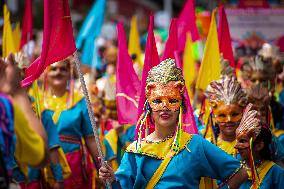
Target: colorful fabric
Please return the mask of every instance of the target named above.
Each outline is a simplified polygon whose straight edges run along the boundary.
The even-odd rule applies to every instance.
[[[139,96],[141,83],[133,67],[133,63],[128,53],[125,34],[124,29],[122,23],[117,23],[118,46],[118,50],[116,79],[116,96],[117,112],[118,120],[119,124],[135,124],[137,120],[138,111],[138,107],[137,96]],[[136,115],[137,116],[133,116],[133,114]]]
[[[220,57],[217,32],[216,23],[215,19],[216,9],[212,12],[212,14],[210,28],[205,47],[204,52],[204,54],[199,72],[199,73],[196,84],[196,88],[200,89],[205,90],[209,83],[214,80],[218,80],[220,77],[221,72]]]
[[[45,103],[46,112],[50,112],[52,116],[57,129],[59,135],[69,136],[75,138],[80,141],[82,137],[94,135],[86,106],[86,100],[80,94],[75,92],[73,100],[73,106],[67,109],[67,93],[62,97],[55,98],[51,96],[46,96]],[[71,152],[75,151],[80,149],[81,144],[79,142],[78,144],[74,143],[64,142],[61,139],[60,144],[65,154]]]
[[[141,90],[138,107],[138,120],[143,111],[144,104],[146,100],[145,89],[146,85],[146,81],[148,74],[149,70],[153,67],[159,64],[160,60],[159,59],[158,51],[157,50],[156,43],[154,35],[154,17],[152,16],[150,16],[150,21],[148,29],[148,35],[145,50],[145,55],[143,71],[142,73]],[[137,138],[138,136],[138,130],[137,128],[135,137]]]
[[[11,26],[10,17],[10,13],[7,7],[7,5],[4,5],[3,8],[4,23],[3,28],[2,45],[2,57],[6,57],[11,53],[16,53],[17,51],[16,47],[15,46],[12,30]]]
[[[237,153],[237,151],[234,147],[236,143],[236,140],[235,140],[231,142],[226,141],[222,140],[219,136],[217,139],[217,146],[223,150],[230,155],[234,157],[236,157]]]
[[[118,137],[116,129],[112,129],[106,134],[104,139],[105,153],[105,158],[106,160],[111,162],[113,170],[116,171],[121,162],[122,157],[126,147],[134,141],[135,129],[135,125],[124,125],[123,127],[123,131]]]
[[[170,58],[174,59],[175,57],[174,55],[175,51],[178,51],[178,35],[177,24],[178,20],[177,18],[173,18],[170,25],[169,30],[170,35],[169,35],[167,40],[165,44],[163,56],[162,55],[161,61],[165,60],[169,58]]]
[[[277,165],[273,163],[274,165],[271,166],[271,163],[273,162],[269,162],[264,164],[266,165],[262,167],[259,169],[258,167],[258,171],[260,178],[260,184],[259,189],[279,189],[283,188],[284,184],[284,169]],[[240,187],[240,189],[247,189],[251,188],[252,184],[252,181],[250,180],[245,181]]]
[[[45,100],[45,105],[46,111],[50,113],[55,121],[55,123],[60,140],[60,145],[64,152],[72,173],[67,179],[64,179],[64,188],[91,188],[92,186],[93,171],[94,167],[90,160],[90,156],[83,141],[82,141],[84,137],[93,136],[93,132],[91,124],[86,106],[86,100],[80,94],[75,92],[73,98],[73,102],[69,108],[67,103],[68,95],[66,94],[60,98],[55,98],[51,96],[47,96]]]
[[[43,41],[41,53],[41,56],[36,59],[26,70],[26,76],[21,85],[25,87],[29,85],[41,75],[47,66],[53,63],[64,59],[73,54],[76,50],[75,41],[73,35],[73,31],[72,24],[68,2],[68,0],[63,0],[59,1],[55,0],[44,0],[44,22]]]
[[[15,150],[15,141],[16,139],[14,131],[14,114],[13,107],[12,103],[7,96],[1,95],[0,96],[0,145],[0,149],[3,155],[3,159],[5,164],[8,171],[12,169],[13,165],[10,163],[13,158],[13,154]]]
[[[135,54],[136,56],[136,61],[141,68],[143,67],[143,64],[141,58],[142,58],[141,55],[142,54],[141,51],[139,35],[138,27],[137,22],[137,18],[138,17],[134,16],[131,18],[130,31],[129,35],[128,50],[129,54],[131,55]]]
[[[83,168],[82,161],[83,157],[81,151],[76,151],[66,154],[66,157],[72,172],[71,176],[68,178],[64,180],[64,188],[81,189],[91,189],[92,187],[93,169],[93,165],[90,158],[89,154],[86,154],[87,159],[87,163],[86,163]]]
[[[226,14],[225,9],[223,5],[221,5],[218,9],[218,36],[220,53],[222,53],[224,58],[225,59],[229,61],[231,67],[235,67],[235,62],[233,54],[232,45],[232,41],[231,39],[229,27]]]
[[[191,1],[186,1],[186,2],[179,16],[178,21],[178,39],[179,51],[183,51],[184,49],[186,38],[187,33],[191,32],[190,33],[193,41],[200,39],[196,23],[195,8],[194,1],[190,0]]]
[[[24,14],[22,24],[22,31],[21,35],[20,48],[22,48],[28,41],[32,39],[32,30],[33,26],[32,11],[32,0],[26,0],[25,3]]]
[[[214,145],[197,135],[193,135],[191,140],[184,149],[174,156],[156,186],[156,188],[197,188],[201,177],[205,176],[217,179],[224,180],[234,173],[234,171],[240,167],[239,162]],[[130,152],[125,153],[120,166],[116,174],[116,179],[119,181],[122,188],[145,188],[148,182],[163,160],[157,158],[158,154],[149,155],[148,150],[146,154],[142,154]],[[159,144],[155,144],[156,153],[164,148],[166,146],[163,144],[168,142],[164,141]]]
[[[60,145],[59,137],[57,132],[56,127],[53,122],[51,114],[47,111],[43,111],[41,115],[41,120],[47,134],[48,138],[48,148],[51,149],[55,148],[59,149]],[[27,178],[23,180],[23,179],[20,174],[16,175],[15,179],[19,182],[26,182],[30,184],[26,185],[27,188],[31,188],[30,183],[36,182],[41,182],[44,177],[41,174],[45,172],[41,169],[29,167],[28,170],[28,174]],[[50,178],[50,177],[54,178],[63,178],[62,166],[59,163],[56,168],[61,170],[61,172],[58,172],[60,171],[49,173],[53,175],[51,176],[46,176],[45,178],[48,183]],[[52,163],[48,164],[45,168],[49,167],[49,169],[53,170]],[[64,155],[65,154],[61,154],[61,156]],[[32,183],[31,186],[33,185]]]
[[[36,166],[40,164],[44,158],[45,154],[44,153],[44,142],[40,136],[32,129],[29,126],[28,122],[25,117],[24,114],[19,107],[15,104],[13,104],[14,112],[14,120],[16,139],[16,144],[15,157],[19,163],[27,165]]]

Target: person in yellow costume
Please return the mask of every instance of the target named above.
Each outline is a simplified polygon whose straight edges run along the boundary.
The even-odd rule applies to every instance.
[[[242,113],[244,109],[247,104],[247,98],[246,94],[239,83],[234,75],[233,70],[228,64],[225,60],[220,60],[223,66],[221,78],[218,80],[212,81],[206,89],[205,94],[209,101],[210,106],[212,111],[212,117],[213,121],[210,123],[217,123],[214,125],[208,125],[208,127],[212,127],[215,131],[214,136],[215,141],[211,141],[222,149],[229,154],[236,157],[237,153],[236,149],[234,148],[236,136],[235,132],[239,124],[242,117]]]
[[[26,165],[35,166],[43,165],[46,161],[47,141],[47,136],[41,122],[38,120],[31,107],[29,99],[24,89],[20,88],[20,72],[16,65],[13,55],[9,55],[6,62],[1,57],[0,62],[0,82],[1,104],[7,108],[1,110],[2,118],[5,117],[5,119],[1,119],[1,152],[3,156],[5,167],[9,174],[12,170],[15,162],[14,159],[22,166]],[[11,178],[11,175],[6,176]],[[9,131],[5,129],[10,128]]]
[[[98,154],[92,127],[87,109],[85,98],[77,91],[73,91],[71,78],[72,70],[71,59],[64,59],[66,60],[54,63],[48,68],[46,77],[48,85],[43,95],[43,100],[44,107],[51,115],[58,132],[61,146],[64,152],[72,173],[68,178],[64,179],[64,188],[80,188],[91,189],[93,186],[93,177],[94,165],[97,161]]]

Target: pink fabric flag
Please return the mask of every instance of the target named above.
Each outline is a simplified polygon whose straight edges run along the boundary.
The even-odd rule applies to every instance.
[[[124,29],[122,23],[118,23],[117,26],[118,46],[118,50],[116,78],[116,98],[117,108],[118,120],[119,124],[136,124],[138,112],[138,96],[140,92],[140,86],[141,84],[135,71],[133,67],[133,63],[128,53],[127,44]]]
[[[184,49],[186,38],[186,33],[189,32],[191,33],[192,41],[196,41],[196,40],[200,39],[200,38],[196,24],[196,21],[195,8],[193,0],[187,0],[186,3],[183,8],[182,11],[179,16],[178,21],[178,39],[179,51],[183,51]]]
[[[138,111],[138,120],[143,111],[144,104],[146,100],[145,89],[146,85],[146,81],[148,74],[149,70],[153,67],[159,64],[160,61],[159,58],[156,45],[154,34],[154,18],[151,14],[150,19],[150,21],[148,29],[148,35],[146,44],[145,53],[144,65],[142,75],[141,89],[139,102]],[[138,129],[136,129],[136,138],[138,135]]]
[[[171,22],[169,30],[167,42],[166,42],[163,55],[161,60],[166,60],[164,59],[170,58],[174,59],[174,53],[177,49],[178,51],[178,41],[177,24],[177,19],[175,18],[174,17],[171,21]]]
[[[33,25],[32,10],[32,0],[25,0],[25,4],[24,15],[22,25],[21,39],[20,44],[20,49],[30,40],[32,39],[32,29]]]
[[[182,121],[183,125],[182,127],[183,131],[184,131],[191,134],[198,134],[198,131],[195,120],[193,113],[193,111],[190,100],[187,90],[185,86],[183,97],[184,100],[184,104],[186,108],[183,113],[182,116]],[[176,51],[175,50],[174,54],[177,67],[179,67],[181,70],[182,68],[182,66],[180,57],[178,52]]]
[[[235,63],[233,54],[231,38],[227,18],[224,7],[222,4],[218,9],[218,17],[219,15],[218,22],[218,35],[219,45],[220,55],[222,52],[224,59],[230,60],[229,61],[231,66],[234,67],[235,67]]]
[[[68,0],[44,0],[44,21],[43,42],[42,47],[41,56],[36,59],[26,70],[26,78],[22,82],[22,86],[25,87],[29,85],[41,75],[44,71],[47,66],[53,63],[64,59],[73,54],[76,50],[75,42],[73,34],[72,24],[68,2]]]

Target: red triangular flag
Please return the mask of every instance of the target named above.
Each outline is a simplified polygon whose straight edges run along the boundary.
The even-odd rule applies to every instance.
[[[133,67],[133,63],[130,56],[129,57],[124,30],[122,23],[117,24],[118,48],[118,53],[116,69],[117,69],[116,76],[116,98],[117,108],[118,120],[119,124],[136,124],[138,112],[138,102],[137,98],[140,92],[140,86],[141,84],[135,71]]]
[[[196,24],[195,8],[193,0],[187,0],[186,4],[185,4],[183,9],[179,16],[178,21],[178,39],[179,51],[183,51],[184,49],[186,38],[186,33],[189,32],[191,33],[192,41],[196,41],[196,40],[200,39],[200,38]]]
[[[174,59],[174,52],[178,50],[178,41],[177,24],[177,19],[175,18],[173,18],[171,22],[168,35],[168,39],[165,45],[164,52],[161,60],[166,60],[164,59],[170,58]]]
[[[156,45],[154,34],[154,18],[151,14],[150,19],[150,21],[148,29],[148,35],[146,44],[145,53],[144,65],[142,75],[141,90],[139,102],[138,111],[138,118],[139,118],[143,111],[144,104],[146,100],[145,89],[146,85],[146,81],[148,74],[149,70],[153,67],[159,64],[160,61],[159,58]],[[137,136],[138,129],[136,129],[136,130],[136,138],[138,135]]]
[[[20,44],[20,49],[30,40],[32,39],[32,29],[33,25],[32,10],[32,0],[25,0],[25,4],[24,15],[22,25],[21,39]]]
[[[73,54],[76,50],[76,48],[73,33],[72,24],[68,2],[68,0],[44,0],[44,23],[43,40],[41,56],[36,59],[26,70],[26,78],[22,82],[22,86],[25,87],[29,85],[41,75],[44,71],[47,66],[53,63],[64,59]]]
[[[221,5],[218,10],[218,17],[219,15],[218,22],[218,31],[219,49],[221,54],[222,52],[224,59],[230,60],[229,61],[231,66],[234,67],[235,67],[235,63],[233,54],[231,38],[229,28],[227,19],[224,7],[225,6]]]

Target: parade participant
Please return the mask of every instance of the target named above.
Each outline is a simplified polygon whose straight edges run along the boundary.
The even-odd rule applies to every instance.
[[[252,87],[246,90],[246,92],[248,96],[248,101],[253,104],[253,109],[258,111],[258,118],[262,124],[268,125],[271,130],[272,134],[272,138],[275,145],[274,145],[276,149],[275,152],[276,161],[278,162],[280,161],[284,162],[284,131],[279,129],[275,128],[272,117],[270,113],[270,103],[271,97],[267,88],[260,85],[252,85]]]
[[[68,86],[68,81],[70,80],[71,68],[70,60],[66,58],[66,60],[54,63],[49,68],[47,72],[47,79],[48,87],[43,96],[44,108],[51,112],[53,120],[56,126],[60,139],[60,143],[72,172],[71,176],[67,179],[64,180],[64,188],[92,188],[93,166],[90,158],[90,154],[95,163],[97,160],[97,150],[94,136],[86,106],[86,100],[76,91],[72,92],[72,87],[67,88]]]
[[[36,117],[30,105],[30,102],[25,90],[20,87],[20,71],[17,67],[13,55],[9,55],[6,63],[1,57],[0,62],[0,84],[1,82],[0,91],[0,105],[2,108],[0,109],[1,117],[1,155],[1,177],[5,179],[1,179],[1,187],[8,188],[9,176],[11,180],[12,169],[14,168],[15,159],[22,165],[39,166],[45,163],[46,159],[45,153],[46,151],[45,142],[47,139],[46,134],[40,122]]]
[[[211,121],[211,123],[216,122],[216,126],[210,125],[207,127],[213,127],[213,131],[215,128],[216,134],[214,137],[215,141],[210,141],[212,142],[229,154],[236,157],[237,153],[235,147],[234,149],[236,136],[235,132],[239,124],[242,117],[242,112],[246,105],[247,101],[246,95],[242,88],[240,83],[237,80],[233,73],[233,71],[227,63],[223,60],[221,60],[222,66],[225,69],[222,69],[222,75],[220,80],[216,80],[211,82],[207,88],[205,94],[209,101],[210,106],[212,111],[213,119],[216,121]]]
[[[271,98],[270,103],[270,107],[272,115],[272,118],[274,122],[275,128],[284,130],[284,108],[281,104],[277,102],[275,96],[274,98],[275,86],[275,80],[277,71],[273,63],[273,59],[270,57],[266,58],[268,57],[261,56],[257,56],[253,57],[244,63],[241,67],[241,76],[243,81],[242,84],[246,90],[246,88],[251,88],[253,84],[256,85],[260,84],[261,86],[266,87],[269,91]]]
[[[185,107],[183,107],[184,80],[182,74],[182,70],[176,67],[175,61],[171,59],[166,59],[157,66],[154,67],[149,71],[146,83],[146,93],[147,99],[145,105],[145,111],[140,118],[137,124],[138,132],[138,139],[129,146],[115,175],[110,166],[105,165],[100,168],[100,178],[104,180],[109,179],[115,185],[120,184],[121,188],[198,188],[200,177],[205,176],[223,180],[232,188],[237,188],[246,178],[246,174],[244,169],[240,168],[239,162],[212,144],[197,135],[189,134],[182,131],[181,116]],[[149,116],[150,120],[155,126],[155,131],[149,135],[142,139],[142,133],[146,133],[144,124]]]
[[[253,104],[249,104],[245,110],[240,124],[236,132],[237,138],[237,142],[235,147],[239,152],[244,164],[247,168],[249,179],[241,185],[240,189],[245,189],[250,188],[254,189],[258,188],[263,189],[267,189],[271,188],[278,189],[283,188],[284,180],[284,170],[273,162],[271,160],[271,154],[269,145],[270,145],[272,137],[270,131],[266,125],[262,125],[260,121],[257,117],[257,111],[251,109]]]

